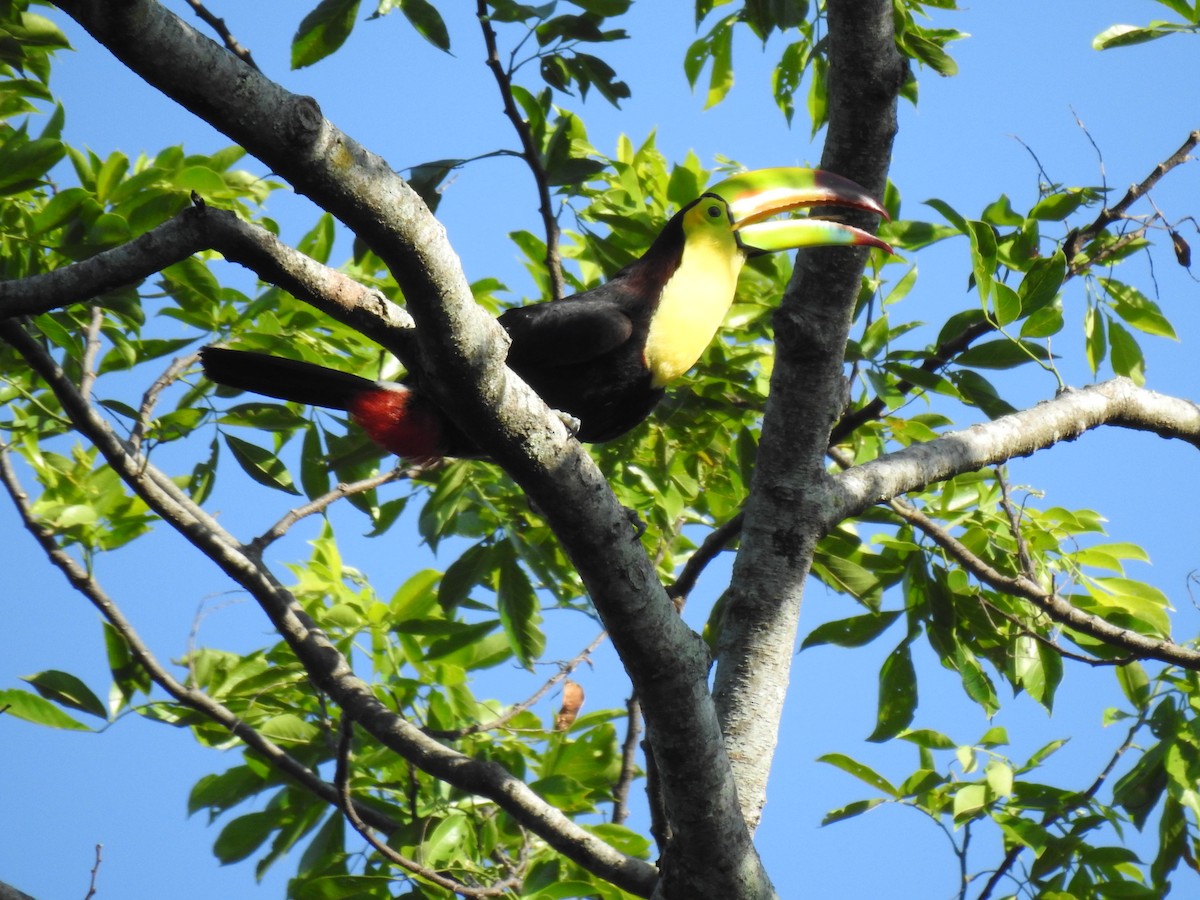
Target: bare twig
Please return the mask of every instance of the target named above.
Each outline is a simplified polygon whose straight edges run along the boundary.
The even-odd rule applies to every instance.
[[[580,665],[589,660],[591,655],[607,637],[607,632],[601,631],[577,656],[565,663],[560,664],[560,671],[552,677],[527,699],[511,707],[501,715],[489,721],[476,723],[461,729],[446,730],[422,729],[427,734],[438,739],[455,740],[470,735],[502,728],[520,713],[531,707],[557,685],[569,677]]]
[[[740,511],[709,533],[685,564],[676,580],[667,590],[668,595],[675,601],[678,607],[682,607],[704,569],[711,562],[739,536],[744,516]]]
[[[622,748],[622,762],[620,774],[613,790],[613,802],[612,823],[623,824],[629,816],[628,798],[630,789],[636,773],[636,758],[642,730],[640,705],[636,696],[631,696],[627,701],[627,731]]]
[[[401,464],[391,469],[353,483],[340,483],[325,494],[312,500],[308,503],[290,510],[265,532],[251,540],[247,545],[254,553],[259,553],[273,542],[284,536],[291,527],[304,518],[322,512],[335,502],[343,498],[368,491],[411,474],[413,470]]]
[[[228,50],[248,65],[257,70],[260,69],[252,57],[249,49],[245,47],[235,38],[223,19],[218,17],[210,11],[198,0],[187,0],[188,4],[192,7],[196,14],[200,18],[214,30],[222,40]]]
[[[196,363],[199,354],[192,353],[174,359],[168,367],[143,394],[137,417],[130,434],[129,443],[134,453],[140,452],[142,441],[149,426],[158,398],[162,392],[177,381],[182,373]]]
[[[1189,155],[1200,141],[1200,129],[1191,132],[1181,146],[1166,159],[1156,165],[1152,171],[1141,181],[1131,186],[1121,200],[1111,207],[1105,207],[1091,224],[1069,234],[1064,249],[1068,261],[1072,260],[1081,248],[1111,224],[1125,217],[1130,207],[1154,188],[1161,179],[1173,169],[1193,158]]]
[[[89,900],[97,894],[96,885],[97,879],[102,860],[102,844],[97,843],[95,846],[95,861],[90,873],[90,877],[89,888],[85,896],[84,900]]]
[[[376,837],[369,826],[359,816],[357,804],[352,800],[349,787],[350,767],[350,750],[353,732],[353,720],[343,715],[340,726],[334,782],[340,799],[340,806],[351,825],[378,853],[391,863],[420,878],[465,897],[480,898],[500,896],[509,893],[520,886],[521,878],[517,876],[510,877],[487,887],[471,886],[441,874],[399,853]]]
[[[488,12],[486,0],[477,0],[477,12],[487,51],[486,64],[496,80],[503,102],[504,112],[512,124],[521,142],[522,156],[535,180],[539,199],[539,210],[542,217],[546,241],[546,253],[545,262],[551,290],[551,299],[560,299],[566,292],[558,246],[560,232],[553,208],[548,177],[542,162],[540,150],[535,143],[528,122],[523,118],[512,93],[512,71],[505,69],[499,57],[496,35]]]
[[[91,392],[98,374],[97,369],[97,359],[101,346],[100,331],[104,321],[104,314],[102,308],[93,304],[90,308],[90,317],[88,326],[85,333],[85,346],[81,361],[80,393],[86,400],[90,400]]]

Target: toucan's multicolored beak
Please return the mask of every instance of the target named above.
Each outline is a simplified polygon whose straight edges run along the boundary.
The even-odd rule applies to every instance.
[[[857,183],[827,171],[794,167],[782,167],[749,171],[732,176],[711,187],[707,192],[725,200],[739,244],[751,255],[812,246],[841,245],[865,245],[892,251],[890,245],[866,231],[838,222],[814,217],[771,219],[775,215],[813,206],[838,206],[866,210],[887,218],[886,210]]]

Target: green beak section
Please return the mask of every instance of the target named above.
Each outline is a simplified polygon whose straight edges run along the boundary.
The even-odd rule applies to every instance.
[[[749,171],[732,176],[713,186],[707,193],[714,194],[726,202],[739,243],[751,254],[773,252],[802,247],[840,245],[860,245],[877,247],[891,252],[891,246],[866,231],[835,221],[811,217],[768,220],[773,216],[812,206],[836,206],[865,210],[887,218],[885,209],[857,183],[827,171],[794,167],[783,167]]]

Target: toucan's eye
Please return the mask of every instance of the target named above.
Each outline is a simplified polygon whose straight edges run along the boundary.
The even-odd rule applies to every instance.
[[[717,218],[721,215],[721,211],[720,207],[715,204],[708,207],[707,213],[710,218]]]

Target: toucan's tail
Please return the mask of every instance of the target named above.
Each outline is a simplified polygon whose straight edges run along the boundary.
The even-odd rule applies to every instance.
[[[425,396],[403,385],[377,382],[359,376],[309,363],[259,353],[206,346],[199,351],[205,375],[218,384],[284,400],[331,409],[345,410],[373,441],[392,453],[411,460],[428,460],[446,456],[470,457],[479,455],[478,451]]]
[[[232,350],[207,345],[199,352],[206,377],[218,384],[284,400],[332,409],[349,410],[354,399],[364,393],[377,388],[376,383],[359,376],[309,363],[256,352]]]

